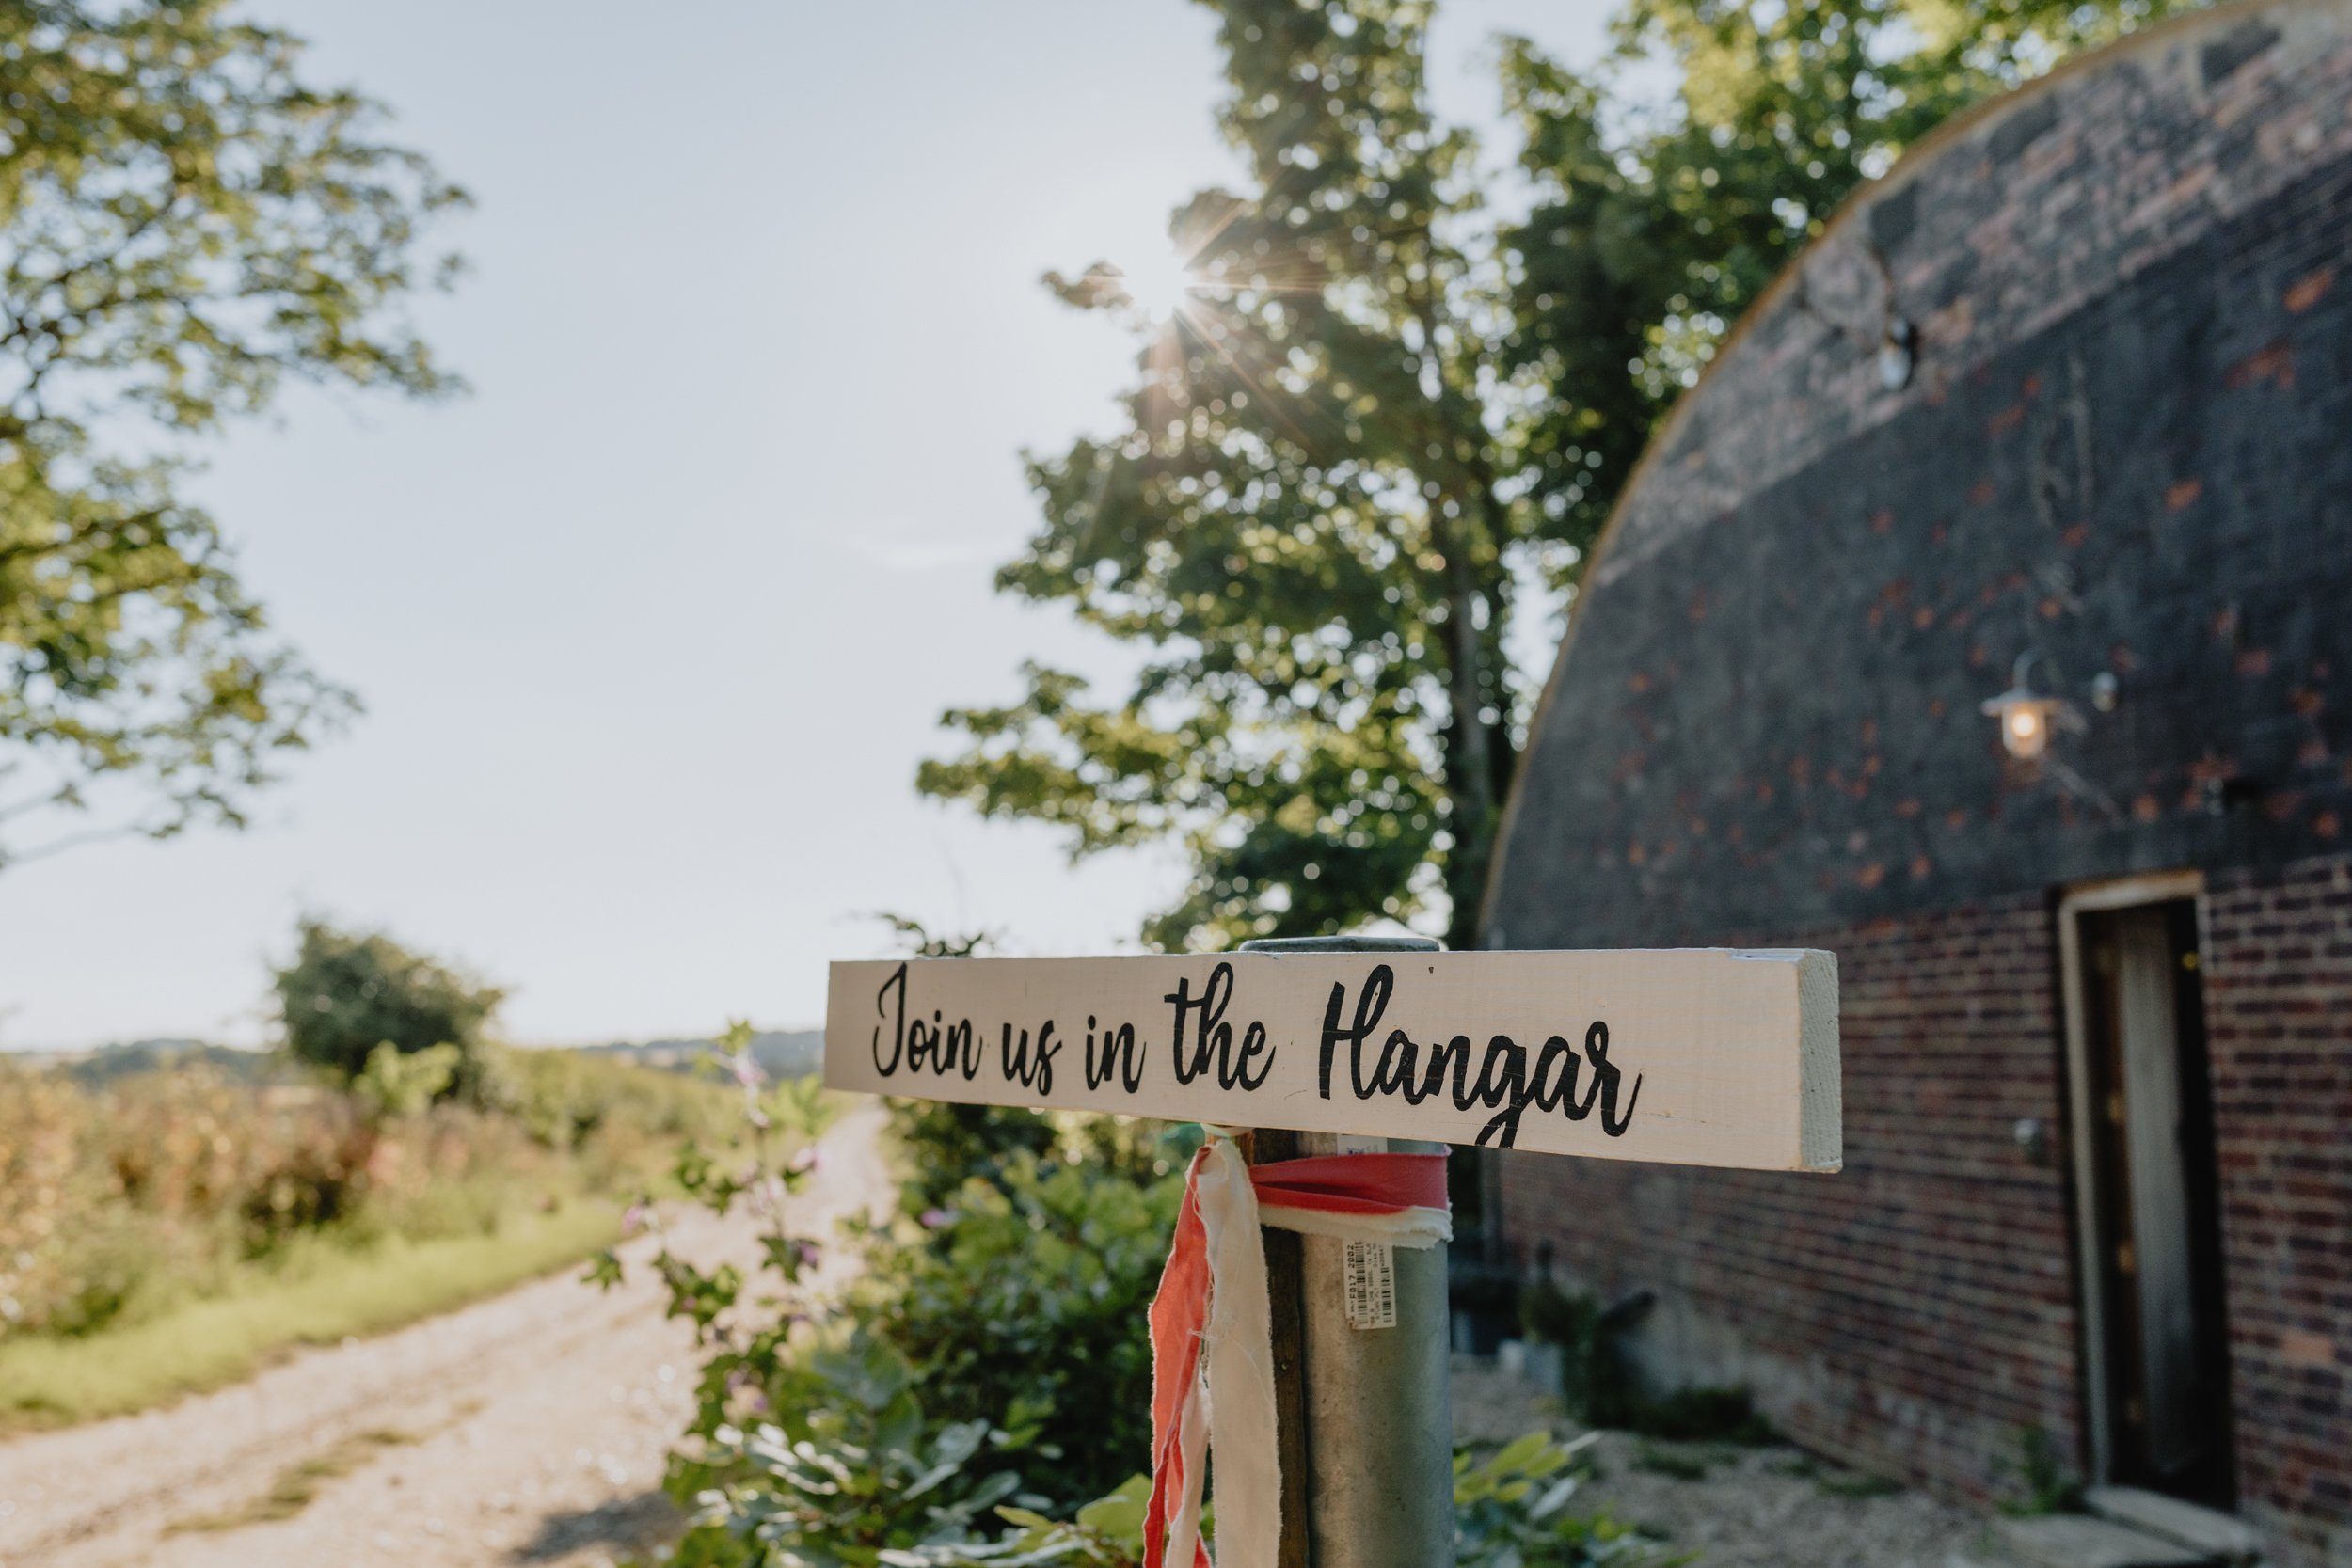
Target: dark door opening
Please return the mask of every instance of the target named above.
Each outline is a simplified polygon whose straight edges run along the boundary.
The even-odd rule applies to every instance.
[[[2233,1470],[2211,1080],[2205,1038],[2194,900],[2176,900],[2079,912],[2079,944],[2093,1174],[2090,1212],[2104,1309],[2090,1330],[2103,1336],[2107,1421],[2108,1480],[2224,1509],[2233,1503]]]

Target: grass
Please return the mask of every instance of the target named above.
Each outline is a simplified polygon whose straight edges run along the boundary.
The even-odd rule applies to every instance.
[[[1826,1496],[1852,1500],[1864,1500],[1896,1495],[1902,1490],[1901,1484],[1884,1478],[1859,1472],[1848,1472],[1833,1476],[1827,1475],[1819,1477],[1816,1481],[1818,1489]]]
[[[1711,1456],[1703,1451],[1675,1450],[1645,1443],[1637,1446],[1632,1462],[1635,1468],[1673,1479],[1693,1481],[1705,1480],[1711,1470]]]
[[[232,1508],[217,1513],[182,1518],[167,1528],[165,1534],[225,1531],[294,1517],[310,1505],[323,1482],[345,1475],[372,1460],[381,1449],[415,1441],[411,1434],[391,1429],[376,1429],[354,1435],[322,1452],[282,1468],[265,1492]]]
[[[240,1380],[295,1347],[379,1333],[491,1294],[582,1259],[618,1236],[619,1213],[609,1205],[578,1201],[550,1212],[510,1215],[495,1232],[413,1242],[391,1240],[360,1253],[319,1248],[233,1294],[193,1303],[140,1323],[79,1338],[27,1338],[0,1344],[0,1428],[55,1426],[140,1410]]]

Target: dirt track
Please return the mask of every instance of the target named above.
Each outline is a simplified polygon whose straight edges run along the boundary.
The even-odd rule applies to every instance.
[[[603,1294],[568,1272],[382,1338],[304,1354],[246,1383],[158,1412],[0,1443],[0,1564],[72,1568],[321,1568],[395,1563],[416,1568],[601,1564],[660,1533],[674,1518],[657,1489],[664,1455],[691,1412],[695,1361],[686,1325],[664,1319],[650,1272],[637,1268],[625,1287]],[[863,1107],[836,1123],[820,1145],[820,1168],[797,1200],[803,1233],[830,1235],[834,1219],[887,1200],[892,1189],[879,1148],[880,1110]],[[679,1227],[681,1248],[701,1255],[742,1244],[742,1232],[703,1216]],[[628,1255],[641,1263],[650,1249],[642,1239]]]

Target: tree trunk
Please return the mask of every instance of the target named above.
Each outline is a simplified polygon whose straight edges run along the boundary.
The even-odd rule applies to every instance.
[[[1451,714],[1446,732],[1445,769],[1452,810],[1449,829],[1454,842],[1447,856],[1446,886],[1453,904],[1448,931],[1448,945],[1457,948],[1475,946],[1477,923],[1492,850],[1496,800],[1490,727],[1480,714],[1486,702],[1482,638],[1474,620],[1475,576],[1466,545],[1456,540],[1448,550]]]

